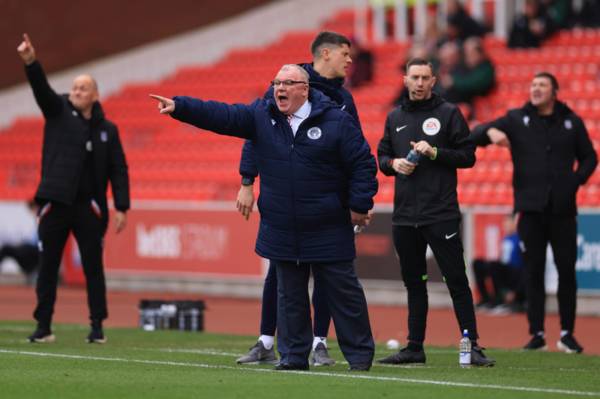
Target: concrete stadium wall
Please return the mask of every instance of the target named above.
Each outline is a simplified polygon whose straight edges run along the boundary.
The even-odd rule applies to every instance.
[[[0,65],[0,89],[25,81],[20,60],[16,55],[15,49],[21,39],[22,33],[27,32],[33,40],[46,69],[50,73],[92,60],[101,58],[170,36],[211,24],[272,1],[273,0],[232,0],[217,2],[210,0],[179,0],[167,3],[160,0],[129,1],[109,0],[100,1],[94,0],[57,0],[49,1],[36,0],[32,1],[14,1],[2,2],[2,24],[0,24],[0,53],[4,54],[4,61]]]
[[[74,76],[84,73],[91,73],[99,83],[101,97],[108,96],[128,83],[155,81],[165,77],[177,70],[180,66],[209,64],[224,56],[230,49],[251,46],[261,46],[275,41],[288,31],[316,29],[339,9],[353,7],[355,0],[281,0],[256,7],[242,14],[211,25],[137,47],[126,52],[85,63],[49,76],[49,81],[57,92],[67,92]],[[22,84],[0,91],[0,129],[19,116],[39,115],[28,84]],[[14,54],[14,60],[18,63],[19,59],[15,49],[19,39],[14,37],[15,42],[6,54]],[[143,30],[148,23],[139,22],[134,28]],[[46,65],[45,55],[41,53],[39,58]],[[39,51],[44,50],[42,45],[37,45]]]

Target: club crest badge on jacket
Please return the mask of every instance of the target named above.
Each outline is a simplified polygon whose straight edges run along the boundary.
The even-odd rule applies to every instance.
[[[307,135],[310,139],[315,140],[319,139],[322,135],[322,131],[321,130],[319,127],[312,127],[307,131]]]

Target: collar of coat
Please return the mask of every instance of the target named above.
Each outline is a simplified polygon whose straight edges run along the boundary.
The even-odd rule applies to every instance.
[[[553,113],[549,116],[554,117],[565,117],[568,115],[573,114],[573,112],[563,101],[556,100],[554,106]],[[536,107],[532,105],[529,100],[522,108],[524,112],[529,115],[535,115],[539,116],[538,111]]]
[[[310,86],[322,92],[332,100],[340,105],[344,104],[344,99],[342,94],[344,81],[344,78],[331,78],[333,79],[325,78],[316,71],[311,63],[300,64],[300,66],[308,72],[309,78]]]
[[[93,104],[92,109],[91,123],[96,124],[101,121],[105,119],[105,115],[102,107],[99,101],[97,101]],[[72,110],[76,110],[79,114],[79,112],[68,99],[68,94],[63,94],[63,96],[67,101]]]
[[[425,100],[418,101],[414,101],[410,100],[407,90],[405,90],[402,96],[400,104],[403,110],[407,111],[428,110],[432,110],[445,101],[444,99],[440,97],[437,93],[433,92],[430,98]]]

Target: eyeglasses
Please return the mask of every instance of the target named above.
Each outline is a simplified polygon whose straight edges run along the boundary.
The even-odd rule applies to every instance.
[[[275,80],[271,81],[271,84],[275,87],[279,86],[280,84],[286,87],[290,87],[294,85],[295,84],[308,84],[308,82],[302,81],[291,80],[287,79],[289,80]]]

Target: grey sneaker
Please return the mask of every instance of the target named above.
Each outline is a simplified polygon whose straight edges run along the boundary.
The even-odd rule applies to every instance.
[[[328,353],[327,347],[321,342],[315,348],[312,353],[311,360],[311,365],[316,366],[330,366],[335,364],[335,360],[331,358]]]
[[[237,359],[237,364],[273,364],[277,363],[277,358],[275,354],[274,347],[268,350],[263,345],[262,341],[258,341],[254,346],[250,348],[249,352],[245,355]]]

